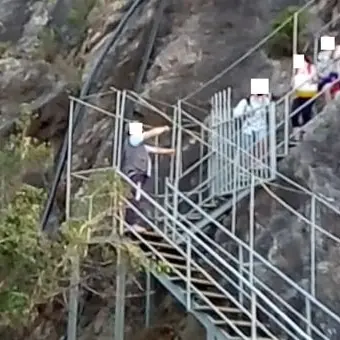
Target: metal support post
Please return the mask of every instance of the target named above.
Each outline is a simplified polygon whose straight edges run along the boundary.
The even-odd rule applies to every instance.
[[[173,122],[171,140],[171,148],[175,149],[177,146],[176,140],[177,134],[177,129],[179,129],[178,116],[177,108],[174,105],[173,112]],[[171,155],[170,162],[170,173],[169,175],[170,181],[173,185],[174,184],[175,176],[175,170],[177,155],[175,154],[176,155]]]
[[[187,312],[190,312],[191,310],[191,265],[192,255],[192,251],[191,247],[192,241],[190,236],[187,237],[186,250],[186,308]]]
[[[311,198],[310,225],[310,294],[315,297],[315,282],[316,278],[315,277],[316,269],[315,246],[315,226],[316,220],[315,222],[316,212],[316,198],[313,194]],[[307,321],[306,330],[308,335],[312,337],[312,331],[311,327],[312,323],[312,308],[310,299],[307,296],[305,299],[306,313],[306,317]]]
[[[233,190],[232,191],[232,213],[231,230],[234,235],[236,232],[236,215],[237,195],[237,191],[238,187],[237,187],[239,175],[240,168],[239,165],[240,152],[239,141],[237,141],[237,146],[233,165],[232,186]]]
[[[153,301],[154,291],[153,293],[154,279],[150,271],[151,270],[147,270],[146,277],[146,298],[145,317],[145,327],[150,327],[151,323],[151,317],[153,310],[154,305]]]
[[[127,265],[126,260],[127,262],[126,256],[123,252],[122,248],[118,246],[117,248],[116,271],[116,289],[115,312],[114,339],[124,340],[125,320],[125,307],[126,287]],[[123,215],[122,211],[119,211],[120,218],[119,225],[119,235],[122,237],[124,233],[124,222]]]
[[[293,18],[293,47],[292,45],[293,57],[296,53],[297,55],[298,47],[298,33],[299,35],[298,28],[298,13],[294,13]]]
[[[243,277],[244,267],[243,250],[242,245],[239,244],[238,248],[239,266],[240,279],[239,280],[239,292],[238,296],[240,304],[243,305],[244,301],[243,300],[244,293],[243,295],[244,287],[243,281],[242,279]]]
[[[171,207],[170,209],[171,200],[169,200],[169,178],[166,178],[165,181],[164,200],[164,206],[165,210],[171,213]],[[165,215],[164,218],[164,233],[168,236],[170,235],[169,228],[169,221],[167,215]]]
[[[75,254],[71,261],[72,269],[70,284],[69,300],[68,313],[67,336],[67,340],[77,340],[77,325],[78,317],[79,295],[79,283],[80,279],[79,266],[79,255]]]
[[[276,111],[275,113],[276,106],[274,102],[270,105],[269,126],[269,145],[270,165],[270,176],[273,180],[276,176],[277,163],[277,159],[276,155],[277,153],[276,146]]]
[[[70,102],[69,111],[68,133],[67,163],[66,178],[66,218],[67,222],[70,218],[71,210],[71,182],[72,160],[72,150],[73,128],[73,124],[74,102],[71,98]]]
[[[251,293],[251,340],[257,340],[257,305],[256,294],[254,291],[254,252],[255,226],[254,216],[255,202],[255,178],[252,174],[251,179],[250,201],[249,204],[249,238],[250,248],[249,269],[250,273],[249,278]]]
[[[156,153],[155,157],[154,176],[154,188],[153,186],[155,200],[159,202],[161,204],[163,204],[164,203],[159,200],[159,192],[160,194],[159,185],[159,167],[160,159],[159,154]],[[160,216],[159,215],[159,211],[158,209],[154,207],[154,209],[153,213],[155,221],[158,221]],[[158,147],[160,146],[159,136],[156,136],[155,139],[155,146]]]
[[[127,94],[125,89],[121,95],[120,108],[119,115],[120,119],[118,119],[119,127],[118,132],[119,130],[119,133],[116,153],[117,153],[117,160],[116,158],[117,163],[117,167],[120,168],[122,159],[122,153],[124,137],[125,133],[124,128],[125,110],[126,104],[126,98]]]
[[[115,313],[115,320],[114,335],[114,339],[124,340],[125,316],[125,308],[126,284],[127,266],[125,256],[122,250],[119,246],[117,249],[117,258],[116,267],[117,271],[116,278],[116,290]]]
[[[76,340],[77,336],[77,325],[79,297],[79,258],[75,249],[75,253],[71,261],[71,272],[70,285],[69,298],[68,313],[67,336],[67,340]],[[73,119],[74,106],[74,102],[71,98],[70,102],[69,113],[68,136],[67,160],[66,189],[66,221],[70,222],[71,214],[71,182],[72,160]]]
[[[112,147],[112,166],[113,168],[117,168],[119,164],[118,165],[117,159],[118,155],[117,151],[117,147],[119,143],[119,139],[120,137],[119,133],[121,114],[121,91],[117,91],[116,94],[116,113],[115,111],[116,116],[114,122],[114,133]]]
[[[176,154],[175,175],[174,181],[175,185],[175,190],[173,194],[173,207],[174,221],[176,221],[178,213],[178,205],[179,198],[178,200],[179,183],[181,166],[180,161],[181,163],[181,156],[180,156],[182,148],[182,127],[181,129],[182,123],[182,105],[180,99],[177,104],[177,118],[178,122],[177,137]],[[176,222],[173,223],[172,238],[175,242],[176,240],[176,235],[177,237],[176,228]]]
[[[205,136],[204,131],[202,126],[200,129],[200,138],[201,140],[199,146],[199,156],[201,160],[204,156],[204,145],[202,141],[204,141]],[[204,179],[203,180],[204,169],[203,167],[205,163],[201,163],[199,166],[199,183],[202,183]],[[204,191],[200,190],[198,194],[198,204],[201,205],[203,198]]]
[[[284,147],[283,154],[284,156],[288,155],[289,151],[289,140],[290,132],[289,134],[290,120],[290,104],[289,95],[285,95],[287,96],[284,99]]]
[[[215,340],[215,335],[214,328],[213,326],[209,324],[209,326],[207,326],[206,331],[206,339],[209,340]]]

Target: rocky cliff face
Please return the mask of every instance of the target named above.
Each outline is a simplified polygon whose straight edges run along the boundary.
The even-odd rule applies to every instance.
[[[0,90],[1,119],[0,138],[6,138],[11,130],[14,120],[24,112],[33,112],[29,133],[41,140],[50,140],[56,150],[59,146],[61,138],[65,132],[68,109],[68,93],[76,94],[89,77],[90,71],[129,4],[124,0],[83,1],[71,0],[0,0]],[[173,0],[167,2],[167,6],[143,88],[144,95],[172,104],[179,98],[198,88],[254,45],[269,29],[269,23],[273,13],[298,2],[289,0],[267,1]],[[142,52],[155,11],[157,1],[153,0],[139,10],[116,48],[109,51],[90,87],[90,93],[107,91],[110,86],[131,89],[142,57]],[[233,85],[236,100],[249,92],[249,78],[273,76],[278,87],[286,76],[280,70],[281,64],[274,63],[260,50],[223,77],[190,99],[195,103],[205,103],[211,94],[218,89]],[[92,116],[83,123],[75,148],[75,167],[89,167],[103,160],[109,148],[107,141],[111,139],[111,122],[102,117]],[[94,321],[87,327],[83,339],[102,334],[102,339],[106,339],[104,323],[111,323],[109,302],[104,309],[96,309],[89,314]],[[204,331],[191,321],[184,324],[184,332],[188,338],[204,336]],[[94,102],[105,109],[112,110],[113,98],[95,98]],[[127,324],[130,334],[143,324],[139,321]],[[176,311],[161,320],[167,323],[175,314],[184,320],[184,313]],[[131,319],[142,313],[140,309],[132,309]],[[152,118],[146,114],[145,121],[152,125]],[[296,170],[301,165],[296,161]],[[139,305],[134,300],[130,305]],[[278,89],[280,93],[284,91],[284,87]],[[201,119],[202,115],[192,112]],[[304,178],[306,170],[299,177]],[[268,242],[258,242],[264,244],[272,245]]]

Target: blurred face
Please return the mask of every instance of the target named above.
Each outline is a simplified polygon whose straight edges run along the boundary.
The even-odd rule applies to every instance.
[[[129,134],[132,136],[141,136],[143,133],[143,124],[139,122],[130,122],[129,125]]]

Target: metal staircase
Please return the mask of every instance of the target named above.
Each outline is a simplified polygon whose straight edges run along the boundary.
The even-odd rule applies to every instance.
[[[183,157],[171,160],[164,186],[161,191],[156,182],[154,196],[142,191],[142,195],[149,207],[152,213],[136,210],[123,196],[126,205],[135,210],[149,229],[146,233],[135,233],[126,224],[127,235],[142,251],[144,257],[161,260],[169,270],[161,274],[155,270],[151,272],[163,284],[176,299],[206,327],[208,340],[243,340],[290,339],[327,340],[332,339],[324,330],[323,325],[315,321],[313,315],[320,313],[326,316],[331,325],[340,325],[340,318],[318,299],[316,287],[316,261],[315,250],[317,239],[321,234],[339,244],[340,239],[320,226],[322,220],[318,211],[340,215],[338,211],[327,202],[293,182],[285,179],[296,189],[308,196],[310,207],[303,213],[293,210],[278,197],[268,182],[259,180],[258,174],[248,173],[249,190],[237,192],[238,196],[227,203],[227,197],[206,201],[204,189],[198,192],[185,192],[178,189],[179,182],[175,179],[186,176],[178,160],[185,161]],[[302,287],[264,257],[258,254],[255,248],[255,186],[260,187],[269,194],[276,205],[281,205],[300,220],[305,221],[313,252],[310,267],[309,289]],[[177,141],[185,149],[188,145],[195,146],[195,142],[201,134],[190,122],[179,102],[171,119],[159,109],[146,100],[133,93],[125,91],[116,91],[115,144],[116,156],[112,158],[119,178],[129,186],[136,186],[119,170],[120,154],[118,146],[123,129],[124,111],[127,101],[131,100],[136,105],[143,106],[173,123],[172,142]],[[247,241],[242,240],[236,232],[237,218],[236,210],[237,200],[242,196],[249,199],[249,217],[246,228],[249,234]],[[297,305],[289,299],[283,298],[278,287],[269,285],[257,271],[258,266],[275,277],[277,281],[297,293],[302,304]],[[225,213],[225,203],[232,209],[232,221],[230,229],[213,217]],[[93,172],[112,170],[110,167],[73,172],[73,176],[83,180]],[[180,206],[189,213],[202,216],[199,222],[196,218],[188,218],[179,210]],[[227,247],[218,243],[213,236],[218,232],[222,235]],[[207,231],[202,231],[201,223],[212,227]],[[160,177],[159,163],[156,162],[155,173]],[[181,134],[187,135],[191,138],[183,138],[184,143],[177,137]],[[218,204],[222,204],[224,210],[217,214]],[[248,170],[237,164],[241,171],[234,173],[239,174]],[[113,115],[104,110],[98,109],[103,114]],[[181,116],[185,119],[183,125],[179,125]],[[276,178],[285,177],[275,171]],[[76,217],[72,207],[70,216]],[[84,101],[72,99],[85,105]],[[217,133],[208,130],[212,136]],[[92,110],[96,110],[95,106],[90,106]],[[203,155],[208,150],[203,148]],[[114,213],[114,217],[121,218]]]
[[[161,274],[153,269],[152,274],[206,327],[208,340],[337,340],[340,335],[327,333],[327,325],[340,329],[340,318],[318,298],[316,286],[316,249],[317,235],[327,238],[338,244],[340,239],[322,226],[322,215],[327,211],[339,217],[340,212],[328,202],[295,183],[277,171],[277,160],[288,155],[291,134],[289,128],[290,117],[297,112],[289,113],[292,91],[270,106],[268,117],[268,137],[264,145],[247,150],[241,148],[239,142],[240,125],[231,115],[230,90],[218,92],[213,98],[211,115],[205,122],[200,122],[186,111],[187,102],[179,101],[176,107],[172,108],[172,115],[166,114],[149,100],[129,91],[114,91],[116,107],[114,115],[102,109],[98,111],[114,119],[113,157],[111,167],[74,172],[73,176],[83,180],[93,171],[106,171],[114,167],[119,178],[130,187],[137,187],[119,170],[125,108],[132,105],[141,107],[172,125],[171,144],[178,149],[176,154],[162,170],[159,164],[167,162],[156,157],[155,162],[153,195],[142,191],[142,196],[148,203],[148,211],[139,211],[123,197],[124,202],[140,216],[149,230],[139,234],[125,225],[128,237],[139,247],[146,258],[162,261],[169,270]],[[275,204],[305,223],[311,247],[308,288],[302,287],[285,273],[256,251],[255,244],[256,231],[255,220],[255,188],[260,188],[267,193]],[[307,196],[305,212],[296,211],[280,198],[271,187],[270,181],[279,178]],[[246,241],[237,234],[237,206],[241,200],[248,200],[249,218],[245,227],[249,236]],[[260,274],[259,267],[274,276],[278,282],[296,293],[300,302],[299,306],[288,298],[283,298],[279,287],[269,285]],[[227,248],[218,243],[214,236],[217,232],[223,235]],[[314,318],[317,313],[323,314],[328,321],[326,326]],[[70,146],[68,165],[68,178],[71,177],[72,150]],[[76,98],[71,99],[95,111],[96,107]],[[232,216],[228,227],[221,221],[228,212]],[[68,186],[68,207],[72,206],[70,199],[71,185],[69,181]],[[154,145],[162,144],[161,138],[155,138]],[[113,212],[115,218],[121,217]]]
[[[193,313],[207,329],[207,339],[248,340],[263,339],[307,339],[312,340],[321,339],[327,340],[331,338],[325,333],[322,324],[313,324],[313,313],[320,312],[326,314],[331,323],[340,325],[340,318],[315,297],[315,273],[311,273],[310,283],[312,288],[310,293],[301,287],[267,260],[254,251],[254,239],[255,235],[254,220],[255,178],[253,178],[251,193],[249,199],[249,242],[244,242],[217,221],[213,222],[236,247],[236,252],[225,249],[205,233],[191,225],[186,225],[167,211],[146,193],[142,191],[142,195],[159,214],[164,216],[165,220],[161,223],[148,218],[140,211],[134,209],[149,228],[148,232],[140,233],[129,231],[128,235],[142,250],[145,257],[162,261],[168,268],[167,273],[160,274],[156,271],[153,272],[154,276],[186,307],[187,311]],[[268,286],[256,272],[257,265],[263,265],[267,270],[272,272],[290,288],[295,290],[303,301],[303,308],[294,306],[293,301],[283,299],[277,288]],[[315,245],[315,231],[328,233],[313,222],[317,220],[315,214],[310,221],[310,236]],[[330,206],[310,192],[314,214],[316,204]],[[130,186],[136,186],[118,170],[119,177]],[[176,193],[176,188],[167,182],[169,192]],[[180,237],[183,241],[181,246],[177,243]],[[264,185],[264,190],[272,191]],[[201,211],[207,219],[209,215]],[[307,218],[296,212],[302,218]],[[127,224],[125,229],[130,230]],[[126,199],[125,204],[130,205]]]
[[[175,166],[180,169],[177,173],[178,177],[175,184],[180,191],[186,192],[186,196],[203,208],[213,219],[217,219],[237,205],[237,203],[249,194],[251,177],[255,174],[256,182],[268,182],[277,178],[277,162],[287,156],[292,145],[291,141],[295,136],[290,130],[290,119],[299,112],[290,112],[291,101],[294,97],[295,91],[291,90],[272,104],[268,109],[268,135],[263,144],[252,147],[248,150],[242,150],[241,143],[241,120],[233,118],[231,100],[231,88],[216,93],[211,100],[211,111],[203,123],[187,112],[186,107],[190,105],[186,102],[179,103],[177,108],[181,113],[177,115],[178,125],[182,127],[181,118],[196,128],[200,132],[196,135],[186,129],[177,134],[177,147],[182,145],[182,141],[190,136],[199,144],[200,156],[197,162],[192,164],[183,171],[182,159],[177,159],[180,165]],[[204,228],[209,225],[209,221],[186,204],[183,200],[179,200],[176,205],[183,219],[193,222],[199,228]],[[333,22],[339,20],[340,13],[333,20],[325,25],[314,36],[314,55],[316,60],[319,39],[326,31]],[[198,185],[188,187],[189,178],[199,176]],[[324,95],[325,89],[316,96],[315,100]],[[170,201],[168,206],[174,206],[174,202]],[[231,227],[234,231],[234,222]],[[178,153],[182,152],[178,147]]]

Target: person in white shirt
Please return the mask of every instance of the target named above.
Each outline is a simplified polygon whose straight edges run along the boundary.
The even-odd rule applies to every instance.
[[[242,144],[245,149],[266,137],[268,133],[267,117],[269,111],[270,97],[267,95],[252,95],[248,98],[245,98],[241,100],[233,110],[233,116],[236,118],[242,118],[243,121],[242,126],[243,142]]]
[[[292,79],[292,86],[295,91],[295,97],[292,103],[292,113],[291,120],[293,129],[293,133],[296,139],[300,139],[302,136],[297,134],[301,131],[301,127],[311,120],[312,116],[312,111],[314,102],[311,98],[315,97],[318,91],[317,75],[317,71],[316,67],[312,63],[309,57],[305,56],[305,59],[303,67],[296,69]]]
[[[265,140],[269,134],[268,127],[268,117],[271,100],[269,95],[251,95],[250,97],[242,99],[233,110],[233,118],[240,118],[241,122],[240,145],[241,151],[240,158],[241,166],[247,169],[257,160],[248,155],[255,153],[251,150],[255,147],[257,147],[261,150],[256,157],[260,161],[262,162],[267,153]],[[245,153],[241,152],[245,151]]]

